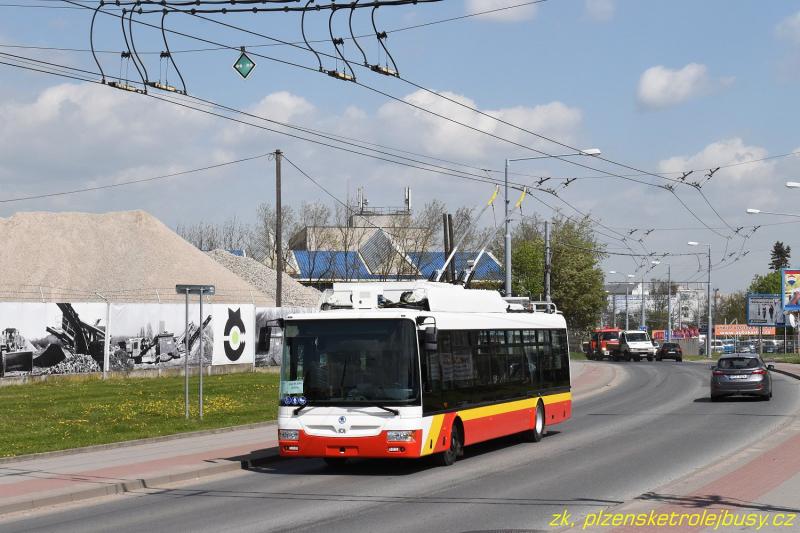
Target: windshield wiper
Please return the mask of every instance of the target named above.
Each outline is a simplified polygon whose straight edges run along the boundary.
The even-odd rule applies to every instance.
[[[310,404],[308,403],[305,404],[298,407],[293,410],[293,415],[297,416],[301,411],[307,407],[310,407]]]
[[[399,416],[399,410],[391,408],[381,405],[375,405],[375,407],[386,411],[391,413],[396,416]]]

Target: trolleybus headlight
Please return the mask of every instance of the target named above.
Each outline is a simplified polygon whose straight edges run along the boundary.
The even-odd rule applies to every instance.
[[[284,440],[295,441],[299,439],[299,430],[279,430],[279,440]]]
[[[414,437],[414,431],[405,430],[401,431],[387,431],[387,441],[394,442],[406,442],[413,441]]]

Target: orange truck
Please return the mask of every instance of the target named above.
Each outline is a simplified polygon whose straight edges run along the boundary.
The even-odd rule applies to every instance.
[[[601,360],[605,358],[612,359],[619,348],[619,344],[620,334],[622,330],[618,328],[598,328],[593,331],[589,345],[589,352],[586,356],[592,360]]]

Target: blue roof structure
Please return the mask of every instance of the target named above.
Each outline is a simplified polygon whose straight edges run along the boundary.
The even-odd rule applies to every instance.
[[[371,273],[360,254],[355,251],[319,251],[293,250],[293,254],[299,269],[299,279],[313,281],[360,281],[388,279],[395,279],[393,275],[385,276]],[[435,269],[440,269],[446,260],[444,251],[431,251],[429,252],[413,252],[406,254],[414,267],[420,271],[418,278],[427,279]],[[485,252],[477,266],[473,279],[477,281],[491,281],[502,280],[504,275],[502,267],[494,257]],[[477,256],[477,252],[457,252],[453,260],[455,264],[457,273],[467,268],[467,261],[472,260]]]
[[[428,278],[434,270],[441,269],[446,259],[446,254],[442,251],[431,251],[427,252],[412,252],[407,254],[414,266],[420,270],[422,277]],[[502,280],[504,276],[502,266],[498,263],[496,259],[485,252],[475,270],[473,279],[477,281],[482,280]],[[476,252],[456,252],[453,261],[455,265],[457,273],[467,268],[467,261],[472,260],[479,254]]]
[[[300,278],[307,280],[361,280],[374,279],[361,259],[358,253],[354,251],[345,252],[339,251],[318,251],[294,250],[293,253],[300,271]]]

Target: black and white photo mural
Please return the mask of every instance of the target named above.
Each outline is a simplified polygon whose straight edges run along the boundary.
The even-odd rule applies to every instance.
[[[0,376],[6,377],[33,374],[55,374],[102,371],[104,362],[107,306],[102,303],[15,303],[0,303]]]

